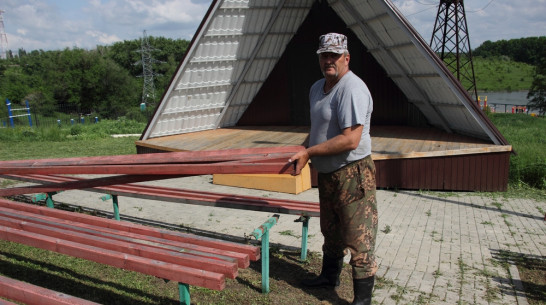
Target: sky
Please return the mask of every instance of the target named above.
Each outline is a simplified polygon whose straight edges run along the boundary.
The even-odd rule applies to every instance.
[[[149,36],[191,40],[196,30],[210,5],[211,0],[0,0],[0,10],[5,11],[2,15],[5,33],[8,41],[7,50],[12,50],[15,54],[20,48],[27,51],[38,50],[60,50],[74,47],[88,49],[92,49],[99,45],[110,45],[119,41],[141,39],[144,30]],[[465,8],[471,48],[474,49],[487,40],[494,41],[535,36],[546,36],[546,0],[474,0],[465,2]],[[391,0],[427,42],[430,42],[438,7],[440,0]]]

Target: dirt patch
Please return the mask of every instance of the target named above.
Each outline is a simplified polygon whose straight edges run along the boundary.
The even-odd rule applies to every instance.
[[[226,280],[226,289],[218,292],[197,288],[191,290],[192,303],[199,304],[350,304],[353,297],[351,270],[349,265],[344,266],[341,276],[341,285],[335,289],[327,288],[308,289],[300,285],[301,280],[315,276],[320,273],[322,258],[314,253],[310,253],[308,260],[303,263],[300,259],[300,253],[283,250],[274,250],[270,256],[270,293],[262,294],[261,261],[253,262],[249,269],[239,269],[239,275],[235,280]]]
[[[546,305],[546,258],[522,256],[516,262],[522,283],[525,290],[529,305]]]

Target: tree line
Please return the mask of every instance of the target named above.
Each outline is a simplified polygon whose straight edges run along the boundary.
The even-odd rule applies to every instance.
[[[521,62],[536,66],[539,64],[544,52],[546,48],[546,36],[539,37],[531,37],[507,40],[501,40],[494,42],[488,40],[484,42],[478,47],[472,51],[472,55],[485,58],[494,57],[500,57],[504,56],[509,58],[514,61]]]
[[[142,96],[143,79],[138,77],[142,75],[142,66],[137,64],[141,59],[141,40],[117,42],[109,46],[99,46],[91,50],[76,48],[52,51],[35,50],[28,52],[22,49],[18,50],[17,54],[8,53],[8,59],[0,60],[0,99],[3,103],[7,98],[14,104],[24,104],[25,99],[29,101],[34,112],[52,116],[69,108],[82,114],[95,113],[102,118],[115,118],[122,116],[140,115],[139,106]],[[487,41],[473,51],[473,55],[487,58],[503,56],[515,61],[525,62],[536,66],[534,80],[528,96],[532,106],[542,112],[546,112],[546,37],[529,37],[495,42]],[[189,45],[189,41],[149,36],[149,44],[154,49],[152,57],[157,61],[153,68],[155,74],[162,75],[154,78],[157,99],[162,96],[185,53]],[[7,117],[6,107],[0,106],[0,118]]]
[[[0,98],[3,104],[7,98],[15,105],[23,104],[25,100],[30,102],[32,110],[41,114],[54,116],[56,112],[63,112],[66,108],[81,113],[96,113],[102,118],[114,118],[139,111],[143,84],[141,62],[141,40],[137,40],[117,42],[109,46],[98,46],[92,50],[77,48],[51,51],[37,50],[28,52],[22,49],[18,50],[17,54],[8,53],[8,59],[0,60]],[[190,41],[148,36],[149,44],[153,48],[152,57],[156,60],[153,69],[155,75],[156,98],[161,96],[187,49]],[[6,107],[0,106],[0,117],[6,117]]]

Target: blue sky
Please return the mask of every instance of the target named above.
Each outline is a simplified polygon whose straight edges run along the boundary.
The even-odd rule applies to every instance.
[[[1,0],[0,10],[4,10],[3,19],[8,41],[8,49],[15,52],[20,48],[30,51],[39,49],[48,50],[55,50],[75,47],[91,49],[98,45],[109,45],[118,41],[140,39],[145,29],[148,35],[190,40],[212,1],[206,0]],[[471,47],[475,48],[487,40],[495,41],[499,40],[535,36],[546,36],[546,0],[474,0],[465,2]],[[437,11],[438,0],[393,0],[393,2],[427,42],[429,42]]]

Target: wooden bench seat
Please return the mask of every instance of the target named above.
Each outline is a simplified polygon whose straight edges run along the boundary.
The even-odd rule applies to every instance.
[[[25,304],[57,305],[97,305],[98,303],[93,302],[44,288],[24,282],[1,276],[0,277],[0,296],[18,302]],[[5,305],[11,304],[15,305],[15,303],[0,299],[0,304]]]
[[[86,190],[91,191],[119,196],[182,203],[187,204],[202,205],[236,209],[242,209],[276,213],[316,217],[320,216],[320,208],[318,202],[303,201],[236,195],[224,193],[198,191],[180,188],[172,188],[157,186],[150,186],[141,184],[127,183],[127,184],[104,186],[91,188]],[[27,174],[29,175],[0,175],[3,178],[42,184],[49,183],[62,183],[85,180],[85,179],[71,176]]]
[[[238,268],[247,268],[251,262],[260,259],[260,248],[256,246],[246,245],[135,224],[113,220],[77,213],[0,199],[0,239],[24,244],[84,259],[146,274],[188,285],[193,285],[221,291],[225,286],[225,278],[236,278]]]
[[[236,209],[250,210],[283,214],[299,215],[302,223],[301,259],[306,261],[307,255],[308,231],[310,217],[316,217],[320,216],[320,207],[318,202],[302,201],[238,195],[222,193],[199,191],[177,188],[171,188],[131,183],[121,184],[88,188],[84,190],[108,194],[114,196],[114,214],[116,219],[119,219],[119,213],[117,210],[118,202],[117,196],[172,202],[185,204],[200,205]],[[85,180],[85,179],[72,176],[32,174],[22,175],[12,175],[0,175],[3,178],[42,184],[47,184],[49,189],[56,189],[64,190],[60,185]],[[48,193],[48,200],[53,204],[51,198],[55,193]],[[28,187],[29,193],[35,188]],[[41,190],[40,185],[34,190]]]

